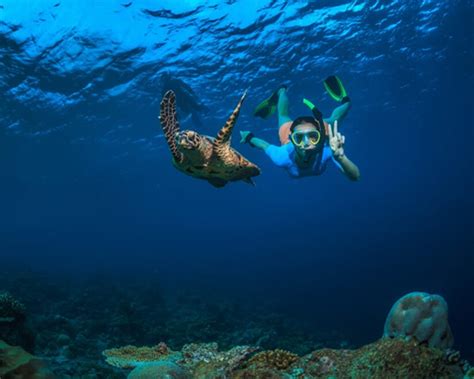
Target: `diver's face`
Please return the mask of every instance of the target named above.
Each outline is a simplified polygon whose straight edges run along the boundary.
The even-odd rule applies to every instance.
[[[291,140],[294,146],[297,153],[302,156],[307,156],[315,153],[318,147],[318,143],[322,137],[317,129],[313,124],[309,123],[302,123],[304,124],[297,125],[294,129],[291,136]]]

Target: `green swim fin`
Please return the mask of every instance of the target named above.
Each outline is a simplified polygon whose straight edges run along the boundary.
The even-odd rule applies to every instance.
[[[260,117],[264,119],[266,119],[275,113],[276,109],[277,109],[278,99],[278,94],[280,89],[282,88],[286,88],[286,86],[280,86],[270,97],[266,99],[257,106],[254,111],[254,116]]]
[[[332,75],[333,76],[330,76],[324,80],[324,85],[329,95],[335,100],[339,102],[341,102],[346,96],[347,98],[347,93],[340,79],[336,76]]]

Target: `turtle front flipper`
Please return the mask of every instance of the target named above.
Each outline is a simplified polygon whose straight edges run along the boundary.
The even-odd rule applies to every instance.
[[[174,160],[179,163],[183,161],[183,157],[182,153],[178,151],[176,144],[175,137],[179,130],[179,123],[177,118],[176,107],[176,97],[173,91],[169,90],[164,95],[160,105],[160,114],[159,118],[166,139]]]
[[[229,152],[229,148],[232,132],[240,112],[241,107],[248,91],[245,91],[234,110],[228,119],[226,123],[218,133],[214,141],[214,150],[219,157],[225,161],[226,156]]]

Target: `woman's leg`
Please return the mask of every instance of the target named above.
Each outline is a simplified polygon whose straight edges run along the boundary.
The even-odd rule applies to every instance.
[[[278,114],[279,136],[282,145],[289,143],[290,141],[289,137],[290,133],[290,129],[292,122],[291,118],[289,116],[289,101],[286,88],[282,87],[277,94],[279,95],[277,108]]]
[[[283,87],[279,89],[278,94],[278,102],[277,106],[278,116],[278,125],[280,126],[285,123],[290,122],[292,121],[289,116],[289,110],[288,112],[289,105],[289,101],[286,88]]]
[[[346,117],[351,107],[351,103],[352,102],[348,101],[334,109],[330,117],[323,120],[332,125],[337,119],[338,123],[338,127],[342,125],[341,124],[342,120]]]

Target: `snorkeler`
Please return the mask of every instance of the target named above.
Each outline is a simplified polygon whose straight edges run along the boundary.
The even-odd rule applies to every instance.
[[[333,111],[331,118],[323,119],[322,114],[308,99],[302,100],[311,110],[314,115],[298,117],[294,121],[289,117],[287,87],[282,86],[256,108],[254,115],[266,119],[278,110],[279,135],[281,146],[276,146],[254,136],[250,131],[241,131],[241,143],[247,143],[253,147],[263,150],[276,166],[285,168],[292,177],[296,178],[321,175],[325,170],[329,160],[333,161],[350,180],[357,181],[360,176],[359,168],[344,154],[345,137],[338,130],[338,125],[347,114],[352,104],[339,78],[335,76],[330,76],[324,82],[326,89],[332,98],[342,104]]]
[[[209,108],[199,100],[199,98],[190,86],[182,80],[172,76],[169,72],[165,71],[160,78],[162,90],[162,97],[167,91],[171,90],[175,93],[178,101],[177,105],[180,111],[183,116],[190,116],[194,124],[199,127],[203,126],[200,116],[203,112],[208,112]]]

